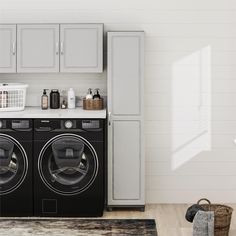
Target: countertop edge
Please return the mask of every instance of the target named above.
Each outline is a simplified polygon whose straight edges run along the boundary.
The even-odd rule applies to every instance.
[[[67,118],[71,118],[78,119],[82,118],[97,119],[106,119],[106,113],[107,115],[106,109],[100,110],[84,110],[83,108],[79,107],[78,107],[74,109],[51,109],[43,110],[39,107],[25,107],[25,110],[21,111],[0,111],[0,119],[5,118],[22,118],[35,119],[40,118],[49,118],[47,119],[54,118],[62,118],[60,119]]]

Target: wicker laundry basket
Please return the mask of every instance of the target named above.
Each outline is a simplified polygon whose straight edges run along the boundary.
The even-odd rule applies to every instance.
[[[231,219],[231,217],[233,210],[231,207],[225,205],[217,204],[211,204],[211,203],[208,199],[204,198],[202,199],[201,199],[196,203],[198,204],[204,208],[204,210],[209,211],[214,211],[215,216],[215,220],[214,225],[215,225],[214,230],[214,236],[228,236],[229,234]],[[208,203],[206,204],[199,204],[203,201],[205,201]]]

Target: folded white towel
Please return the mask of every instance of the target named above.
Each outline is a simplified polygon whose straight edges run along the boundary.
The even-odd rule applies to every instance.
[[[214,236],[214,212],[212,211],[203,211],[199,210],[196,214],[194,218],[193,225],[193,236]]]

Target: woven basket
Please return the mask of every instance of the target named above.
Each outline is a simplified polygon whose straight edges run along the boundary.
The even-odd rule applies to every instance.
[[[204,198],[202,199],[201,199],[196,203],[198,204],[204,208],[204,210],[209,211],[214,211],[215,216],[215,220],[214,225],[215,225],[214,230],[214,236],[228,236],[229,234],[230,225],[231,221],[231,217],[233,210],[231,207],[225,205],[217,204],[211,204],[211,203],[208,199]],[[205,201],[209,204],[201,204],[199,203],[203,201]]]
[[[103,108],[103,98],[99,98],[101,99],[83,99],[83,109],[86,110],[102,110]]]

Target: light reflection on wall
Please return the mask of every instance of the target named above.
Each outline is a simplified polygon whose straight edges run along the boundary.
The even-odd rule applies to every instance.
[[[172,124],[172,170],[176,170],[202,152],[211,150],[211,47],[207,46],[179,60],[173,64],[172,73],[172,118],[171,116]],[[177,112],[181,111],[181,117],[185,119],[180,120],[177,116]],[[188,120],[188,117],[193,117],[194,114],[194,119]],[[195,113],[190,115],[188,115],[190,111]],[[183,126],[183,120],[185,121]]]

